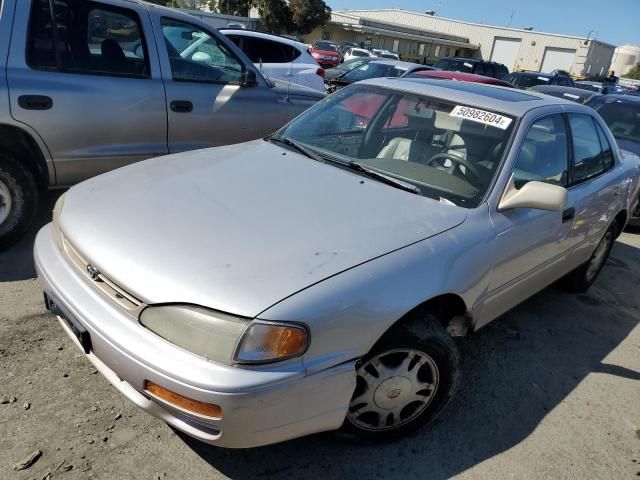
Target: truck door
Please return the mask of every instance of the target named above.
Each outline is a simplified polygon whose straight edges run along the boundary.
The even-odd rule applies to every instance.
[[[208,29],[185,16],[168,16],[162,11],[152,12],[152,20],[156,33],[167,97],[168,139],[170,153],[188,150],[237,143],[269,134],[282,123],[276,121],[282,113],[276,96],[259,75],[253,85],[246,84],[244,74],[248,68],[255,72],[252,65],[248,65],[233,51],[231,42],[224,40]]]
[[[136,3],[119,0],[112,0],[108,3],[83,0],[32,0],[17,3],[7,71],[9,88],[11,114],[17,120],[32,127],[45,142],[54,161],[57,185],[71,184],[106,171],[140,160],[168,152],[167,137],[166,100],[148,11]]]

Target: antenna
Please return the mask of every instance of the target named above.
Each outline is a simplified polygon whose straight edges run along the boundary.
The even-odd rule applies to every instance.
[[[508,21],[507,27],[510,27],[512,23],[515,14],[515,10],[512,10],[511,14],[509,18],[509,23]]]

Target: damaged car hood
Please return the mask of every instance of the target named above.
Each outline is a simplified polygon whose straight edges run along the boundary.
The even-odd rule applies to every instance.
[[[390,252],[455,227],[466,219],[467,210],[407,192],[331,165],[319,162],[262,140],[247,143],[159,157],[102,175],[71,188],[66,195],[60,225],[67,240],[96,268],[123,289],[145,303],[183,303],[199,305],[251,318],[284,298],[329,277]]]

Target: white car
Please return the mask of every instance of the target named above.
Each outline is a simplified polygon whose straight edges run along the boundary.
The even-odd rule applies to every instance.
[[[366,57],[370,57],[372,56],[369,51],[359,48],[351,48],[345,53],[344,58],[345,62],[355,58]]]
[[[255,31],[239,29],[220,29],[219,31],[225,35],[236,44],[268,78],[300,84],[324,92],[324,71],[310,54],[308,46],[300,42],[280,36]]]

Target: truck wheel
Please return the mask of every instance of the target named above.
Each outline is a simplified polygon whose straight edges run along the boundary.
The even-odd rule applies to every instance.
[[[588,261],[571,272],[562,279],[562,284],[567,290],[578,293],[585,293],[595,281],[606,262],[614,243],[618,229],[618,223],[614,220],[609,227],[596,247],[591,257]]]
[[[450,401],[458,387],[460,372],[460,355],[454,342],[437,320],[428,313],[422,312],[395,326],[381,338],[371,351],[356,364],[356,386],[342,430],[368,440],[385,440],[400,437],[412,432],[434,419]]]
[[[31,225],[35,217],[38,199],[38,189],[33,175],[21,164],[8,154],[0,152],[0,250],[4,250],[19,240]]]

